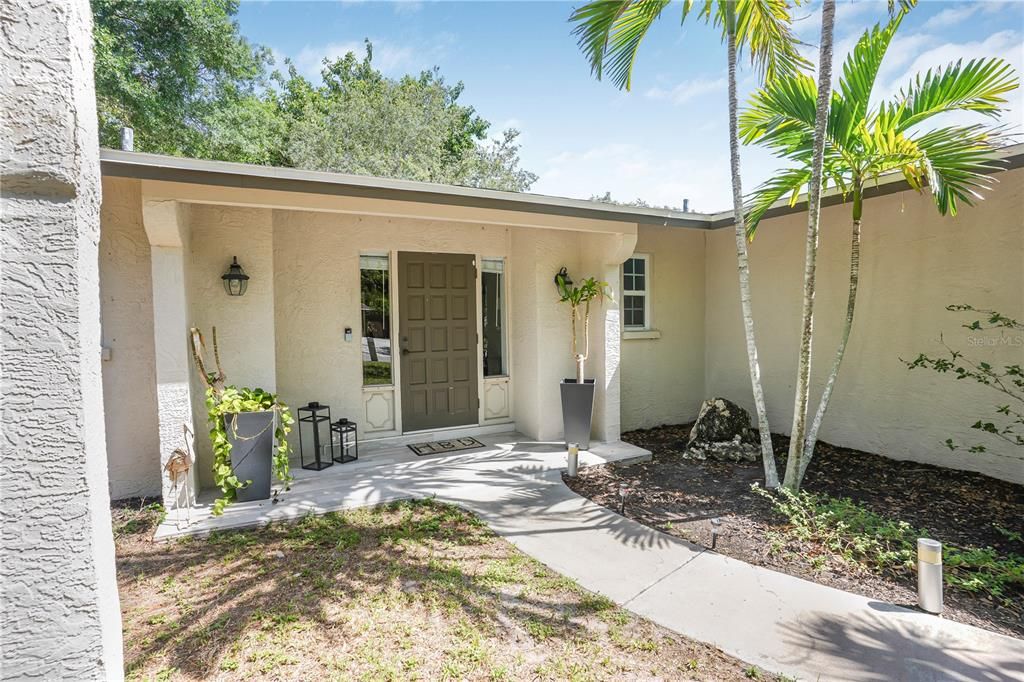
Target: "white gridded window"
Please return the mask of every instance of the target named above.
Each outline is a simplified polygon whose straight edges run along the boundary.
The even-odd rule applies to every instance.
[[[623,269],[623,324],[626,329],[648,329],[650,324],[649,300],[650,294],[650,278],[649,257],[645,255],[635,255],[624,262]]]

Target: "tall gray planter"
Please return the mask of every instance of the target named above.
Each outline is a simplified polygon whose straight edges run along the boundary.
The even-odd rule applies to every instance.
[[[274,444],[274,427],[275,411],[247,412],[224,417],[228,441],[232,446],[230,451],[232,470],[240,481],[252,480],[251,484],[236,491],[236,500],[242,502],[269,499],[271,490],[272,465]],[[237,420],[237,439],[235,435],[234,420]]]
[[[575,379],[564,379],[560,385],[565,444],[577,443],[581,449],[589,449],[595,389],[595,379],[585,379],[583,384],[579,384]]]

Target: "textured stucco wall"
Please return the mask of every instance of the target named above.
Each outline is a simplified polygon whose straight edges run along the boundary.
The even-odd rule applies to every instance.
[[[209,205],[190,205],[188,221],[190,240],[187,281],[189,305],[188,324],[199,327],[207,340],[209,362],[213,363],[211,327],[216,326],[222,365],[230,383],[239,386],[260,387],[272,392],[276,390],[272,211],[263,209]],[[194,423],[199,426],[196,448],[199,459],[198,473],[201,486],[212,486],[212,449],[206,434],[205,388],[199,381],[197,374],[193,369],[191,387]],[[247,292],[241,297],[227,296],[221,278],[230,264],[234,255],[250,278]]]
[[[910,191],[870,200],[865,204],[860,293],[851,340],[820,435],[825,441],[894,457],[971,470],[1018,482],[1024,481],[1024,460],[996,438],[986,439],[991,454],[951,453],[943,444],[948,437],[972,443],[983,439],[968,426],[1000,404],[999,396],[967,382],[921,370],[908,372],[898,358],[913,358],[920,352],[941,353],[940,333],[948,344],[994,364],[1024,363],[1024,343],[1019,339],[989,347],[970,347],[974,334],[959,326],[964,319],[944,310],[949,303],[964,303],[994,308],[1016,319],[1024,319],[1024,169],[1000,173],[995,191],[976,207],[964,207],[957,217],[939,217],[929,196]],[[799,213],[765,222],[750,249],[756,322],[770,422],[774,432],[790,431],[799,324],[805,214]],[[752,409],[740,316],[732,231],[726,228],[709,234],[707,261],[707,334],[706,395],[724,395]],[[835,206],[823,210],[816,307],[816,363],[811,397],[816,401],[836,345],[846,301],[849,245],[849,206]]]
[[[635,252],[649,255],[652,328],[660,333],[660,338],[624,338],[622,342],[622,426],[624,430],[682,423],[695,418],[704,397],[705,335],[704,320],[705,288],[705,240],[708,234],[703,230],[648,226],[640,226]]]
[[[103,346],[110,351],[110,359],[102,363],[108,464],[111,498],[116,499],[138,496],[155,496],[161,493],[160,446],[157,430],[156,373],[154,347],[153,305],[150,245],[142,221],[142,209],[139,181],[104,177],[99,260]]]
[[[14,0],[4,3],[0,41],[0,181],[2,188],[2,267],[0,273],[2,416],[4,427],[4,468],[0,483],[0,583],[3,591],[0,666],[4,679],[118,680],[122,678],[121,628],[110,519],[100,356],[100,308],[98,262],[100,187],[89,4],[82,2],[33,2]]]

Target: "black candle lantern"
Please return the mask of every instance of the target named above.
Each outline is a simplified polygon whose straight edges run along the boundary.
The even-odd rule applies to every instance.
[[[317,402],[310,402],[309,405],[297,408],[299,427],[299,439],[300,459],[302,468],[319,471],[333,465],[335,449],[331,435],[330,408]],[[322,458],[321,454],[321,429],[326,424],[326,431],[322,434],[327,436],[327,442],[331,449],[331,457]],[[311,440],[313,452],[308,463],[305,447]],[[303,431],[311,432],[304,440]]]
[[[340,446],[334,457],[334,461],[341,463],[347,463],[358,459],[358,445],[357,428],[356,423],[351,421],[346,418],[342,418],[335,422],[331,425],[332,439],[334,435],[337,435]]]
[[[233,261],[228,270],[221,278],[223,282],[225,290],[230,296],[242,296],[246,292],[248,281],[250,278],[244,271],[238,262],[237,257],[233,257]]]

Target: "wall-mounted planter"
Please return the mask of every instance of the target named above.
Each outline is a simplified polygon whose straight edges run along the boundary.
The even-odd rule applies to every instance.
[[[247,412],[226,416],[225,423],[228,441],[231,445],[231,460],[232,470],[240,481],[252,480],[251,484],[236,491],[236,500],[240,502],[269,499],[271,491],[271,483],[274,442],[274,429],[275,411],[270,410],[259,412]]]
[[[591,379],[585,379],[583,384],[579,384],[575,379],[564,379],[560,385],[563,420],[564,434],[566,444],[577,443],[580,449],[587,450],[590,446],[590,438],[595,390],[595,381]]]

